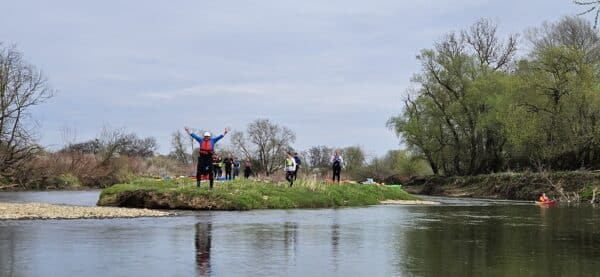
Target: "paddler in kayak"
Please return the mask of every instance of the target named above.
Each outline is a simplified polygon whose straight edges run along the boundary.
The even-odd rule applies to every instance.
[[[217,142],[221,139],[230,131],[226,127],[223,134],[213,138],[212,137],[210,132],[204,132],[202,139],[199,135],[198,135],[190,131],[189,127],[184,127],[185,131],[193,138],[200,143],[199,153],[197,167],[197,172],[196,176],[197,180],[197,187],[200,187],[201,176],[205,175],[209,175],[210,187],[211,191],[213,189],[214,177],[214,169],[213,165],[214,151],[214,147]]]
[[[545,193],[543,193],[539,198],[539,202],[546,203],[552,202],[552,200],[551,200],[547,197]]]

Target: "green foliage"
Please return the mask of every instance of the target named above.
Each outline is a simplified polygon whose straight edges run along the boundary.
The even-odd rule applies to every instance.
[[[419,56],[423,70],[413,80],[419,87],[406,101],[403,113],[390,119],[387,125],[398,134],[411,152],[427,160],[434,174],[447,175],[470,175],[542,166],[555,169],[568,170],[583,168],[600,168],[600,56],[597,51],[600,47],[600,38],[590,25],[570,18],[566,18],[559,23],[548,27],[534,42],[535,47],[528,59],[519,61],[514,68],[498,66],[499,57],[506,57],[506,64],[512,64],[509,48],[499,46],[495,30],[480,21],[459,37],[452,33],[435,45],[434,49],[423,50]],[[491,42],[494,46],[485,48],[493,52],[482,52],[480,46]],[[581,39],[568,39],[570,34]]]
[[[81,183],[79,179],[74,175],[70,173],[66,173],[59,175],[57,178],[57,186],[60,188],[67,188],[71,189],[80,187]]]
[[[225,183],[217,183],[213,191],[208,190],[206,185],[199,189],[195,187],[195,182],[187,180],[169,180],[165,181],[159,180],[141,179],[130,183],[117,185],[104,189],[100,195],[99,205],[118,205],[119,199],[126,198],[127,194],[136,192],[153,193],[151,198],[162,199],[168,198],[171,207],[194,209],[241,210],[259,209],[318,208],[352,206],[372,205],[388,199],[401,200],[413,200],[417,199],[400,189],[386,186],[353,184],[346,183],[338,184],[330,184],[302,181],[295,183],[293,187],[287,187],[287,183],[268,183],[245,180],[237,180]],[[197,205],[193,203],[202,203]]]

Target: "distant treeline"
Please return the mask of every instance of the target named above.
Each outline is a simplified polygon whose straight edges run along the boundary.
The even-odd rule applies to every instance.
[[[388,126],[394,129],[411,151],[427,160],[436,175],[468,175],[513,170],[536,169],[544,168],[557,170],[600,169],[600,39],[597,31],[588,20],[575,17],[567,17],[555,23],[547,23],[540,27],[528,30],[525,35],[529,50],[518,52],[517,35],[510,35],[502,40],[498,35],[496,26],[488,20],[481,20],[462,32],[447,34],[430,49],[422,50],[417,59],[421,62],[422,70],[413,77],[415,88],[409,91],[402,113],[388,121]]]

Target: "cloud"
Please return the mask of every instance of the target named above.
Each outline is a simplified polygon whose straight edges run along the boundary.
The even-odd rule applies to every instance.
[[[361,0],[299,1],[268,0],[235,2],[229,1],[179,1],[175,4],[161,1],[107,1],[11,1],[3,4],[0,35],[8,44],[15,43],[29,61],[43,70],[59,93],[49,102],[37,108],[34,114],[42,123],[42,144],[60,145],[59,129],[66,124],[77,129],[81,140],[92,138],[104,124],[126,128],[143,136],[157,136],[163,152],[168,152],[169,134],[185,124],[218,130],[227,125],[243,130],[247,123],[259,117],[266,117],[297,130],[299,147],[321,144],[333,146],[363,144],[368,151],[382,154],[389,149],[398,147],[398,139],[384,127],[387,118],[400,112],[402,99],[412,74],[420,69],[415,57],[420,49],[428,47],[445,32],[463,28],[482,16],[499,19],[500,31],[515,32],[561,16],[570,10],[570,1],[549,1],[433,0],[413,1],[379,0],[366,2]]]

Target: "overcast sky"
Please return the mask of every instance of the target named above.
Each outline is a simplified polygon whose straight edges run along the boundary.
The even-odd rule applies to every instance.
[[[580,11],[570,0],[410,0],[382,0],[360,1],[349,0],[179,1],[66,1],[62,0],[42,1],[4,1],[0,18],[0,41],[5,44],[15,44],[28,61],[42,70],[57,93],[51,100],[35,109],[33,115],[40,124],[40,142],[53,150],[62,146],[61,129],[67,127],[76,131],[76,140],[81,141],[96,137],[104,125],[137,133],[140,137],[153,136],[158,139],[161,154],[170,151],[170,133],[187,126],[219,132],[226,126],[242,131],[250,121],[265,117],[290,128],[297,133],[296,148],[303,149],[315,145],[338,147],[361,145],[369,154],[382,155],[388,150],[400,148],[398,138],[384,126],[388,118],[401,112],[403,99],[411,77],[420,69],[415,57],[421,49],[428,48],[445,33],[467,27],[482,16],[497,21],[501,33],[517,33]]]

